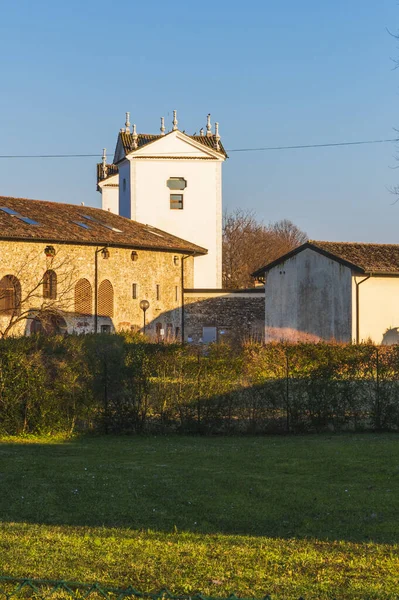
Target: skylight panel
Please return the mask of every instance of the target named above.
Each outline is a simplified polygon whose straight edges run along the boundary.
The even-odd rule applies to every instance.
[[[159,237],[163,238],[165,237],[161,234],[154,231],[152,231],[148,229],[145,230],[150,233]]]
[[[7,207],[0,207],[0,210],[10,215],[15,216],[19,214],[18,212],[14,211],[14,210]]]
[[[87,215],[80,215],[84,218],[95,223],[104,227],[110,230],[115,232],[122,233],[122,231],[121,230],[99,220],[91,216]]]
[[[78,226],[87,230],[91,230],[90,229],[89,225],[86,224],[82,222],[74,221],[72,222],[77,225],[78,225]]]
[[[21,214],[14,210],[7,207],[0,207],[0,210],[13,217],[15,217],[19,220],[27,224],[32,225],[39,225],[41,224],[31,218],[22,216]]]
[[[35,225],[37,226],[41,224],[30,218],[21,216],[17,214],[16,217],[17,218],[23,222],[30,225]]]

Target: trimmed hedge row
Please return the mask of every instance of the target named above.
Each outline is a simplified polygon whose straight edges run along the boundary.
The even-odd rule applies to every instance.
[[[117,433],[160,432],[205,433],[273,433],[351,430],[397,430],[399,426],[399,346],[315,344],[259,344],[250,342],[235,348],[225,345],[218,345],[202,348],[187,345],[146,343],[141,337],[122,335],[101,335],[9,338],[0,340],[0,433],[9,435],[29,433],[71,433],[75,431]]]

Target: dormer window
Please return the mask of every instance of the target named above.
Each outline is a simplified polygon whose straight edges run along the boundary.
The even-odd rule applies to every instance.
[[[170,197],[170,209],[175,209],[182,210],[183,208],[183,194],[171,194]]]
[[[167,181],[167,187],[171,190],[184,190],[187,186],[187,181],[182,177],[170,177]]]

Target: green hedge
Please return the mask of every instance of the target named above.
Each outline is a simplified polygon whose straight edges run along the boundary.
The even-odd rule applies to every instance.
[[[390,346],[321,344],[257,344],[251,342],[236,348],[221,344],[204,348],[174,344],[149,344],[139,337],[125,335],[34,337],[0,339],[0,434],[13,435],[84,431],[112,433],[162,432],[207,433],[231,433],[304,432],[350,430],[397,430],[399,426],[399,346]]]

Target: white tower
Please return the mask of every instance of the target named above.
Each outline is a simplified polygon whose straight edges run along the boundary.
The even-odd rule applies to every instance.
[[[106,165],[108,171],[113,173],[113,186],[115,186],[115,168],[119,176],[119,202],[118,211],[120,215],[157,227],[207,249],[208,255],[195,259],[194,284],[196,288],[222,288],[222,164],[227,156],[220,140],[218,123],[213,134],[209,114],[207,118],[206,136],[202,129],[200,135],[189,135],[178,130],[177,111],[173,111],[172,130],[166,133],[163,117],[159,134],[137,134],[135,124],[131,132],[128,112],[125,127],[119,132],[114,158],[113,165]],[[103,194],[103,208],[110,209],[109,190],[106,185],[107,176],[98,182],[98,188]],[[97,173],[104,171],[105,159]],[[114,199],[111,210],[116,212]]]

